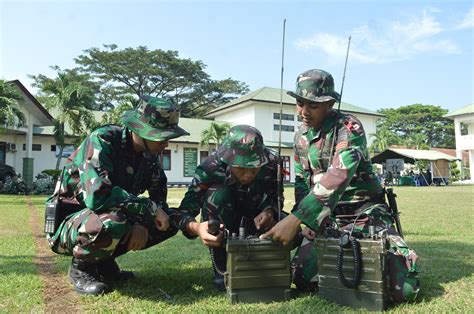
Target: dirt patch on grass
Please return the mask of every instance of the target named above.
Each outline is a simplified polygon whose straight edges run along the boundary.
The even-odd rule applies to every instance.
[[[43,297],[45,304],[45,312],[50,313],[79,312],[83,312],[79,303],[79,299],[72,287],[69,283],[64,275],[57,272],[54,260],[54,253],[52,253],[46,241],[42,228],[43,224],[38,214],[38,210],[33,205],[29,197],[26,195],[26,201],[28,205],[30,217],[29,222],[34,238],[36,250],[36,254],[34,261],[38,272],[43,282]]]

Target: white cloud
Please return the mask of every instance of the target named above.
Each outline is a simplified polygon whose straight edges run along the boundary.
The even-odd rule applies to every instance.
[[[465,16],[456,27],[457,29],[472,28],[474,27],[474,6],[471,10],[467,12]]]
[[[439,52],[445,54],[455,54],[461,52],[456,44],[450,40],[441,38],[440,37],[444,30],[442,26],[430,13],[435,13],[439,11],[433,8],[424,11],[419,15],[414,17],[408,21],[396,21],[388,22],[386,27],[383,30],[379,31],[374,23],[354,28],[350,33],[352,37],[350,55],[351,60],[360,63],[384,63],[408,59],[419,54],[429,52]],[[310,37],[297,39],[294,44],[296,47],[305,51],[321,51],[332,59],[341,59],[345,57],[347,42],[347,38],[327,33],[316,33]]]

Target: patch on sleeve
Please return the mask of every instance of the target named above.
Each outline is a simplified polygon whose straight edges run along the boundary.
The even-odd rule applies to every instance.
[[[336,151],[347,148],[348,146],[348,141],[343,141],[339,142],[336,146]]]

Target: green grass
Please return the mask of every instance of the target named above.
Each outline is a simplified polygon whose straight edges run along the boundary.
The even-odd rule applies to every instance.
[[[418,253],[422,271],[420,277],[422,289],[417,302],[391,308],[390,312],[470,312],[474,307],[472,297],[474,290],[474,238],[471,233],[474,207],[474,186],[449,186],[445,187],[397,187],[398,201],[406,240]],[[211,282],[211,271],[207,248],[198,240],[188,240],[180,234],[166,242],[144,251],[129,253],[117,259],[121,267],[136,272],[137,280],[117,284],[113,292],[100,297],[80,297],[81,307],[87,311],[116,312],[197,312],[305,312],[354,311],[328,303],[315,296],[301,296],[288,302],[261,304],[230,305],[225,295],[215,291]],[[27,210],[23,197],[9,196],[0,196],[0,209],[3,218],[0,222],[0,293],[3,297],[0,302],[0,312],[28,312],[42,305],[41,281],[35,272],[32,260],[34,249],[32,237],[27,224]],[[178,206],[185,189],[170,189],[169,194],[169,206]],[[57,256],[58,269],[65,277],[70,257]],[[293,203],[292,189],[287,187],[285,209],[290,209]],[[32,197],[35,206],[42,211],[44,197]],[[169,302],[159,290],[163,290],[173,297]]]
[[[24,196],[12,196],[0,195],[0,211],[2,219],[0,221],[0,312],[26,312],[37,311],[43,307],[42,292],[42,283],[41,279],[37,274],[33,259],[35,255],[35,248],[33,236],[30,230],[28,221],[29,217],[28,209],[24,200]]]

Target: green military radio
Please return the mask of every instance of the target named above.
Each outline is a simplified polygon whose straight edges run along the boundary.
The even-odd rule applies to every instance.
[[[224,279],[228,297],[231,303],[245,303],[262,302],[285,301],[290,299],[291,272],[290,265],[290,248],[284,246],[280,243],[265,239],[260,239],[255,236],[247,236],[245,232],[245,228],[239,228],[239,235],[233,234],[227,237],[226,245],[227,257],[227,270],[224,275]]]
[[[389,247],[389,242],[385,232],[358,239],[352,237],[347,233],[342,234],[339,238],[332,236],[325,238],[316,238],[315,243],[318,254],[319,290],[318,294],[329,301],[342,305],[358,308],[364,308],[372,310],[386,310],[388,303],[388,284],[386,278],[387,258],[387,251]]]

